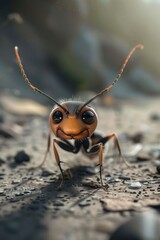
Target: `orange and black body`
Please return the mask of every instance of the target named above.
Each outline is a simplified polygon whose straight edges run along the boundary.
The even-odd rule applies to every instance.
[[[49,129],[47,148],[45,156],[43,161],[40,166],[42,166],[46,159],[50,149],[51,143],[51,132],[57,137],[53,140],[53,149],[56,161],[58,165],[62,175],[62,186],[64,179],[64,174],[61,166],[61,162],[57,148],[57,145],[64,150],[73,153],[77,153],[81,150],[90,157],[91,156],[96,155],[99,157],[100,175],[101,184],[103,185],[102,174],[103,157],[103,153],[104,145],[112,138],[119,152],[120,157],[122,157],[120,146],[117,138],[114,132],[107,136],[102,136],[96,133],[95,130],[97,126],[98,120],[96,112],[90,105],[93,100],[99,96],[111,90],[120,77],[125,67],[134,51],[138,48],[142,49],[144,47],[141,45],[136,45],[129,53],[126,58],[117,76],[112,83],[112,84],[90,99],[86,102],[76,101],[68,101],[60,103],[37,88],[32,85],[27,77],[22,64],[20,57],[18,53],[18,49],[19,48],[15,47],[15,53],[23,76],[25,81],[29,86],[33,90],[45,96],[51,100],[55,103],[55,105],[49,116],[50,130]]]

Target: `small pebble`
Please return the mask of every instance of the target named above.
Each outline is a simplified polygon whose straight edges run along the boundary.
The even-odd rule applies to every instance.
[[[139,182],[134,182],[128,185],[129,190],[130,189],[138,189],[142,187],[142,184]]]
[[[124,176],[119,176],[119,179],[124,180],[126,181],[132,179],[130,177]]]
[[[64,203],[60,201],[57,201],[53,203],[54,205],[55,206],[59,206],[57,207],[61,206],[64,206]]]
[[[106,183],[114,183],[122,181],[119,179],[110,178],[107,178],[103,181]]]
[[[5,195],[4,192],[5,194],[4,190],[0,190],[0,196]]]
[[[75,208],[72,207],[72,208],[67,209],[67,212],[70,213],[74,213],[75,212]]]
[[[148,153],[144,152],[140,152],[137,156],[137,160],[140,161],[147,161],[151,160],[151,155]]]
[[[81,201],[79,204],[80,207],[85,207],[90,205],[90,203],[88,201],[84,200],[85,201]]]
[[[14,158],[16,163],[19,164],[23,163],[24,162],[29,162],[30,160],[30,156],[27,154],[26,154],[24,150],[17,152],[16,156]]]
[[[155,195],[159,195],[160,197],[160,192],[157,191],[157,192],[152,193]]]
[[[30,190],[26,190],[25,189],[24,194],[30,194],[32,192]]]
[[[12,184],[18,184],[22,181],[19,179],[14,179],[16,180],[12,180]]]
[[[14,196],[23,196],[25,194],[22,192],[18,192],[14,194],[16,195]]]
[[[86,172],[90,174],[95,174],[99,172],[99,168],[91,167],[87,167],[83,170]]]
[[[43,170],[42,175],[41,173],[41,177],[47,177],[53,175],[53,172],[51,172],[47,170]]]

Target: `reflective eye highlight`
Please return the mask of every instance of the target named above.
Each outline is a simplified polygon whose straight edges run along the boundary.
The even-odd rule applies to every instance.
[[[91,111],[87,111],[83,113],[82,116],[82,121],[87,124],[92,124],[94,121],[95,114]]]
[[[55,111],[52,116],[53,122],[56,124],[60,123],[63,119],[63,113],[60,111]]]

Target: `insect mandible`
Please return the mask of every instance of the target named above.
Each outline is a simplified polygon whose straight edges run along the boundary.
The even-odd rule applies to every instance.
[[[97,114],[95,110],[89,104],[98,97],[110,91],[117,82],[121,76],[131,56],[136,49],[143,49],[143,45],[139,44],[131,49],[122,65],[120,70],[116,77],[110,85],[101,91],[86,102],[80,101],[66,101],[61,103],[59,102],[31,84],[24,70],[18,51],[18,47],[15,47],[15,54],[22,74],[25,81],[33,91],[35,91],[43,95],[51,100],[55,104],[51,112],[49,117],[50,129],[48,135],[48,139],[46,152],[43,161],[40,165],[41,167],[46,160],[48,154],[50,150],[51,142],[51,132],[57,137],[53,139],[53,150],[56,161],[59,168],[62,176],[62,180],[60,186],[62,186],[64,182],[64,172],[61,166],[61,162],[57,148],[57,145],[64,150],[73,153],[77,153],[81,150],[89,156],[94,154],[99,156],[100,180],[102,186],[103,184],[102,176],[103,156],[103,150],[105,145],[109,140],[113,139],[116,147],[117,147],[120,157],[123,158],[122,155],[120,145],[117,137],[115,133],[106,136],[102,136],[95,132],[97,125]],[[70,140],[74,141],[73,144]]]

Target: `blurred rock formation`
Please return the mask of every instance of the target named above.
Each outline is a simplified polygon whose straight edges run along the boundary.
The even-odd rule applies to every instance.
[[[123,0],[118,1],[114,0],[110,1],[94,0],[46,0],[48,1],[37,0],[33,1],[29,0],[15,0],[14,2],[2,0],[0,11],[0,74],[0,89],[12,89],[17,94],[27,97],[31,97],[45,101],[42,97],[35,94],[25,85],[16,62],[13,49],[15,45],[19,46],[20,52],[26,72],[29,78],[35,85],[56,98],[65,98],[70,97],[80,91],[92,90],[96,92],[110,84],[118,72],[129,50],[138,43],[144,44],[145,48],[143,52],[137,51],[134,55],[129,63],[117,88],[113,89],[112,93],[114,96],[126,98],[141,96],[155,96],[160,95],[160,74],[159,41],[160,37],[159,26],[159,20],[160,4],[157,2],[148,3],[142,0],[131,1]],[[13,17],[13,13],[18,13],[21,17],[19,20]]]

